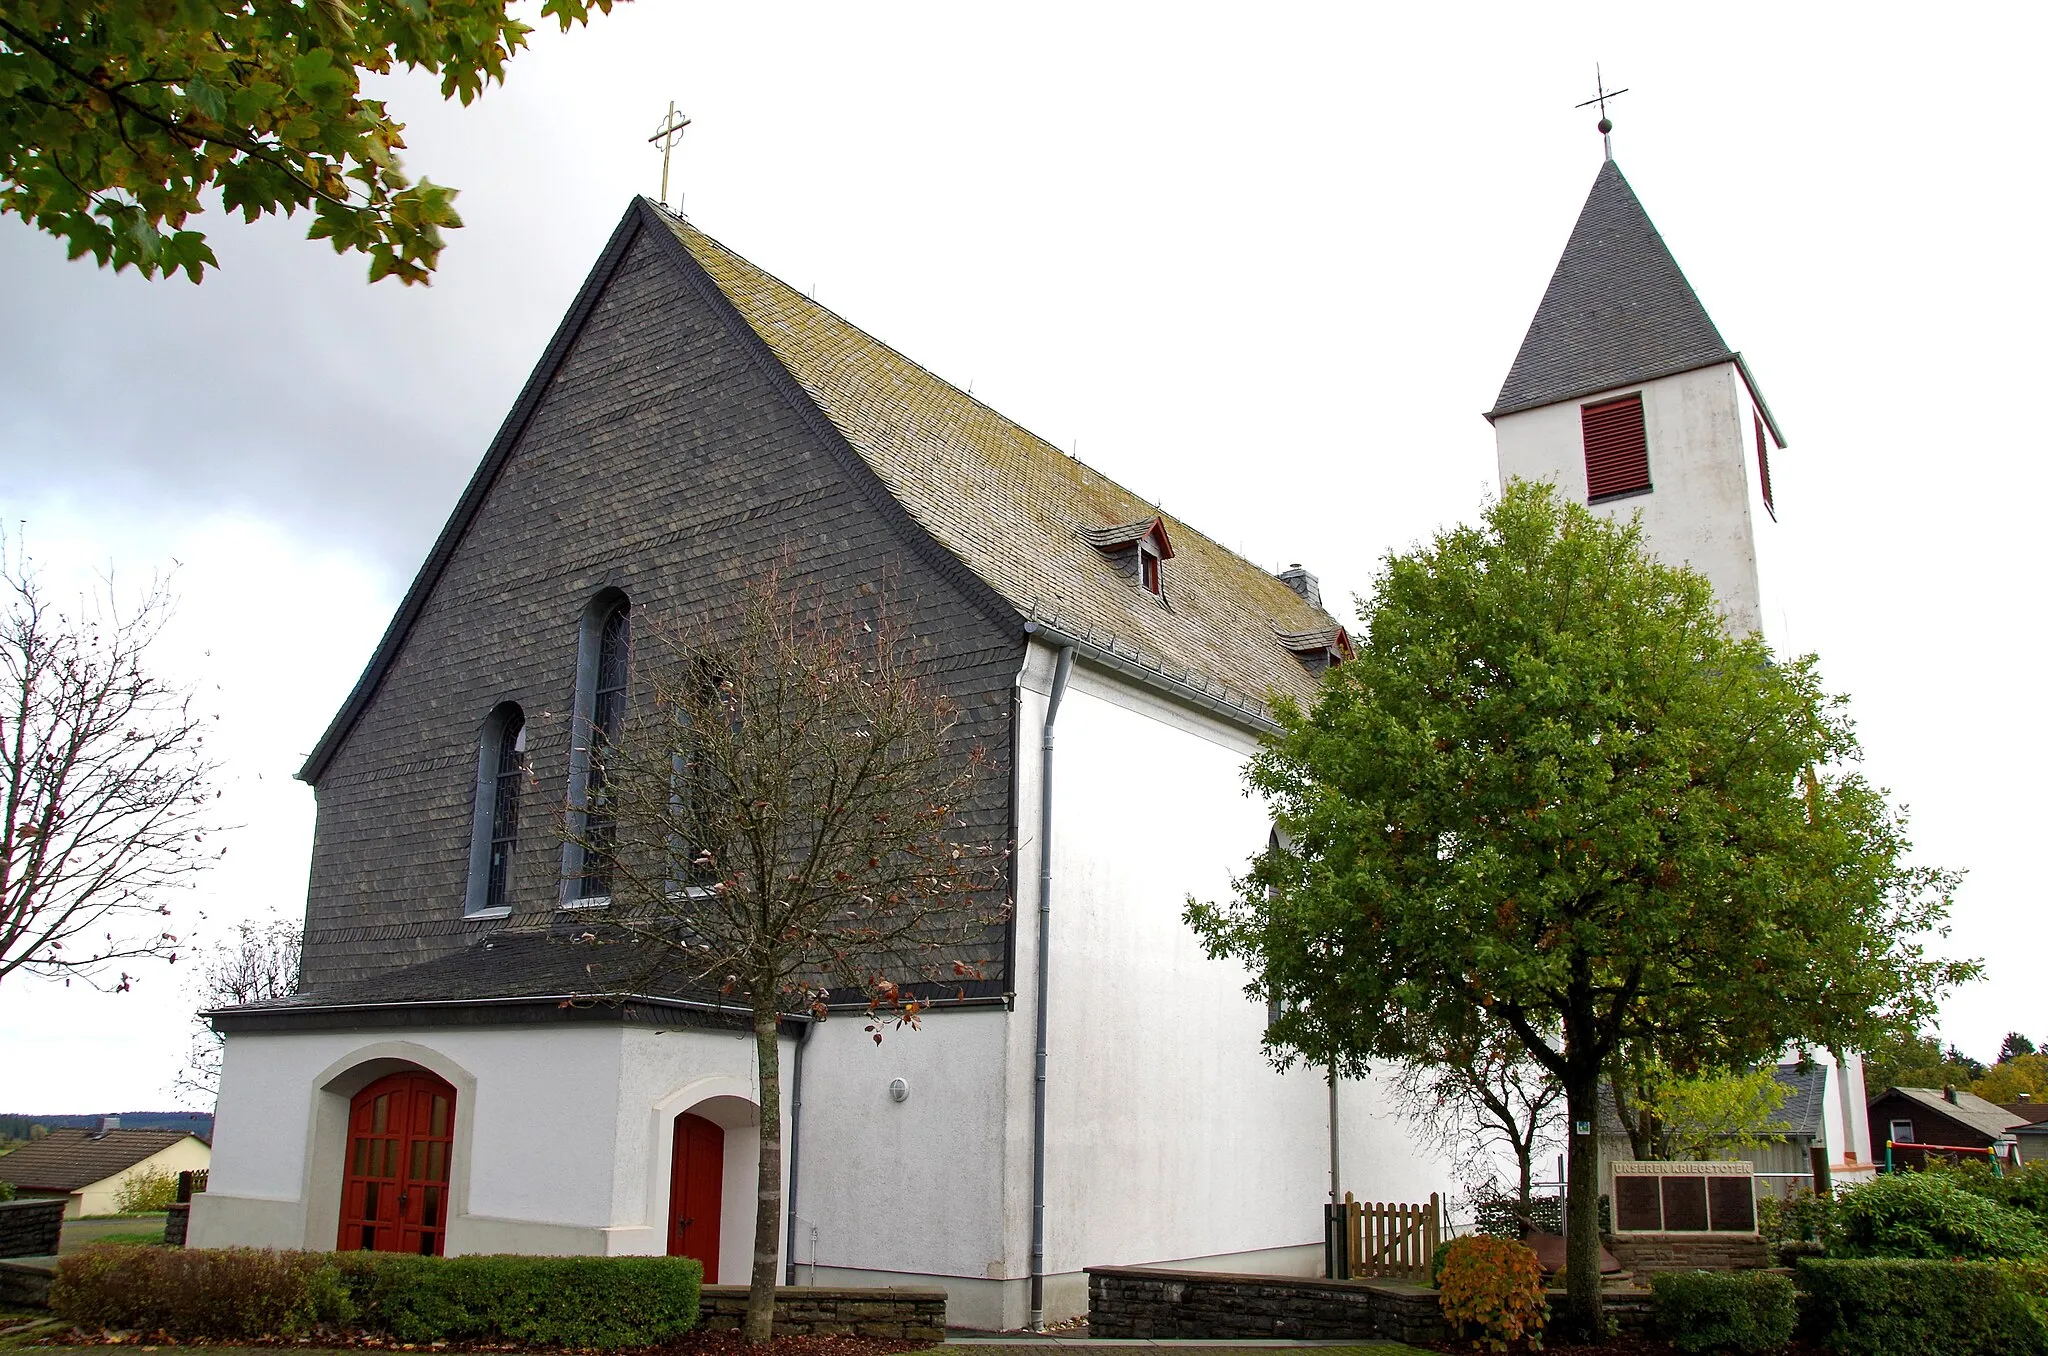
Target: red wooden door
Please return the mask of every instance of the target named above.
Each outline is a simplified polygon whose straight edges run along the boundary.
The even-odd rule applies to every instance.
[[[668,1255],[697,1258],[703,1265],[704,1284],[717,1284],[723,1169],[723,1129],[716,1124],[694,1114],[682,1114],[675,1119]]]
[[[444,1246],[455,1090],[436,1076],[423,1072],[406,1072],[383,1077],[362,1090],[351,1101],[338,1250],[387,1250],[440,1256]]]

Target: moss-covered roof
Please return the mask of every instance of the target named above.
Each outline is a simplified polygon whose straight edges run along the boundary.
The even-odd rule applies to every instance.
[[[1332,629],[1335,621],[1272,575],[995,411],[728,249],[686,222],[663,214],[678,238],[748,325],[919,525],[1026,617],[1137,650],[1140,661],[1260,701],[1276,690],[1310,701],[1317,682],[1282,637]],[[1145,590],[1110,557],[1110,528],[1147,527],[1158,517],[1173,548],[1158,597]]]

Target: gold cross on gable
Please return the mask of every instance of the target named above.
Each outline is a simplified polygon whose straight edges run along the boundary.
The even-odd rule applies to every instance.
[[[1607,115],[1606,101],[1628,92],[1627,88],[1615,90],[1606,89],[1599,65],[1596,62],[1596,98],[1576,105],[1580,109],[1598,104],[1601,114],[1597,127],[1603,138],[1603,147],[1608,160],[1612,160],[1611,139],[1612,122]]]
[[[660,201],[667,206],[670,163],[673,145],[679,140],[691,120],[677,112],[674,101],[670,101],[668,114],[653,136],[648,139],[650,144],[659,144],[662,151],[662,171]]]

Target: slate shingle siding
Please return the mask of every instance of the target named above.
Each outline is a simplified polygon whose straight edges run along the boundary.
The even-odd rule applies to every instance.
[[[304,986],[324,989],[452,951],[500,924],[462,921],[479,735],[489,711],[508,699],[525,709],[537,786],[526,791],[512,889],[515,926],[548,916],[559,897],[558,823],[566,784],[579,619],[590,598],[607,584],[625,590],[641,619],[714,604],[787,555],[802,582],[818,581],[833,593],[886,584],[964,713],[960,738],[985,746],[1007,769],[1013,745],[1011,687],[1024,651],[1021,629],[989,620],[905,542],[782,395],[650,236],[633,238],[387,671],[317,781],[318,813],[307,909]],[[991,775],[969,817],[995,837],[1009,834],[1008,776]],[[988,955],[999,971],[1003,945],[992,937]]]

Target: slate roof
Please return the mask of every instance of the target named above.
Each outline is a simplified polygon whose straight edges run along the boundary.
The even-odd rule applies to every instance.
[[[1331,628],[1336,622],[1271,574],[973,398],[688,224],[663,212],[661,217],[754,332],[921,527],[1027,618],[1041,619],[1065,630],[1113,637],[1168,671],[1208,679],[1258,703],[1273,689],[1311,703],[1318,682],[1276,635]],[[1133,542],[1157,517],[1173,547],[1163,575],[1163,601],[1138,586],[1095,547],[1113,539]]]
[[[1816,1141],[1823,1136],[1827,1067],[1816,1062],[1804,1064],[1794,1062],[1779,1065],[1773,1071],[1774,1078],[1788,1092],[1776,1116],[1790,1137]]]
[[[642,995],[716,1005],[720,996],[714,990],[679,979],[666,961],[670,953],[620,940],[606,928],[590,942],[573,923],[560,930],[502,931],[455,952],[327,989],[314,989],[219,1011],[239,1014],[315,1010],[328,1007],[470,1002],[532,998],[600,1000]]]
[[[1604,162],[1488,419],[1740,358],[1724,341],[1615,161]]]
[[[2018,1126],[2026,1123],[2026,1119],[1968,1091],[1957,1089],[1955,1103],[1949,1103],[1941,1089],[1907,1087],[1890,1087],[1881,1096],[1897,1095],[1923,1106],[1994,1139],[2001,1138]]]
[[[0,1158],[0,1179],[24,1189],[71,1192],[113,1176],[189,1137],[181,1131],[134,1129],[113,1129],[96,1138],[90,1130],[81,1128],[53,1130],[47,1137],[27,1143]]]

